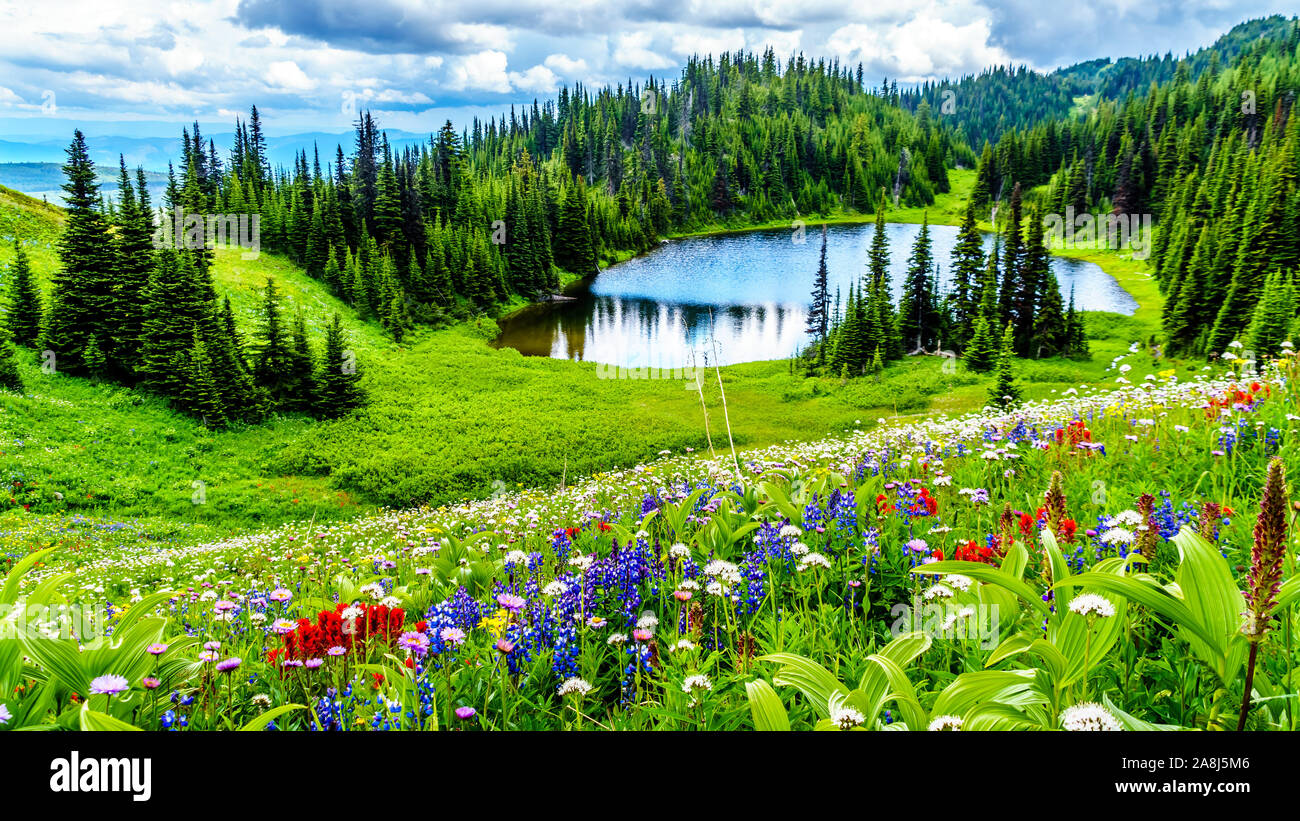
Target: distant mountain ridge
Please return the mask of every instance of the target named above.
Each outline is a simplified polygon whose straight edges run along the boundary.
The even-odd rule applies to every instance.
[[[61,164],[53,162],[0,162],[0,185],[39,199],[43,198],[52,204],[61,206],[62,185],[65,180]],[[101,191],[112,200],[117,190],[118,173],[116,164],[97,165],[97,180],[101,186]],[[146,180],[150,194],[157,201],[166,185],[166,175],[158,172],[146,172]]]
[[[174,162],[184,152],[179,134],[169,137],[87,136],[86,141],[91,158],[97,167],[117,169],[120,154],[132,170],[138,166],[165,176],[168,162]],[[339,142],[347,146],[353,139],[353,131],[336,133],[310,132],[268,138],[267,155],[271,164],[292,168],[296,154],[305,150],[310,160],[314,143],[319,145],[322,165],[334,159],[335,147]],[[0,166],[17,164],[50,163],[62,166],[71,131],[68,137],[27,142],[10,139],[0,139]],[[395,149],[427,141],[431,135],[390,129],[386,129],[390,143]],[[213,139],[220,157],[228,156],[234,142],[234,132],[211,133],[203,132],[204,140]],[[0,178],[0,183],[20,190],[24,189]]]

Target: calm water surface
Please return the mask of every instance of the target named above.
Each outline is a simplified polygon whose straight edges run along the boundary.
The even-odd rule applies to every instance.
[[[613,266],[568,292],[574,300],[530,307],[501,321],[502,332],[493,345],[514,348],[526,355],[590,361],[630,368],[675,368],[715,361],[724,364],[784,358],[807,346],[806,315],[820,248],[820,231],[809,229],[802,244],[792,241],[792,233],[785,229],[670,241],[645,255]],[[1138,305],[1130,295],[1094,263],[1052,257],[1051,264],[1066,301],[1073,286],[1076,308],[1132,314]],[[830,226],[827,257],[832,296],[838,287],[842,296],[865,273],[873,224]],[[907,257],[921,226],[888,223],[895,303],[901,293]],[[934,256],[943,269],[942,288],[948,285],[950,259],[958,228],[930,225]],[[992,245],[992,235],[985,235],[986,252]]]

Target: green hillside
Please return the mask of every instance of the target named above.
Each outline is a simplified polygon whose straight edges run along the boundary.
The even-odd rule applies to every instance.
[[[56,264],[54,245],[62,228],[64,217],[61,209],[0,185],[0,266],[7,266],[13,257],[13,244],[16,238],[24,246],[38,275],[45,274]]]

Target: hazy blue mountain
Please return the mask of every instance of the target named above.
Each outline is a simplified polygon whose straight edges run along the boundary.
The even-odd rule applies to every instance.
[[[111,168],[116,175],[119,154],[124,156],[129,167],[143,166],[147,171],[166,173],[168,161],[175,162],[181,153],[180,128],[185,124],[177,122],[175,136],[169,137],[86,136],[90,157],[98,166]],[[292,166],[294,156],[301,151],[306,151],[310,163],[313,155],[313,146],[318,144],[322,166],[334,160],[336,144],[342,143],[346,153],[351,154],[353,133],[308,132],[280,137],[269,137],[267,147],[268,158],[272,165]],[[62,163],[65,158],[65,150],[73,135],[70,129],[67,139],[50,139],[9,135],[0,139],[0,165],[18,163]],[[388,129],[389,142],[397,149],[427,141],[430,135]],[[213,140],[223,161],[228,155],[233,143],[233,132],[212,133],[201,131],[205,140]],[[32,193],[17,185],[9,185],[17,190]]]

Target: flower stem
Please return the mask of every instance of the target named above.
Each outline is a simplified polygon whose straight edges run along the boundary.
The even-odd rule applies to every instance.
[[[1258,646],[1258,642],[1252,641],[1250,646],[1242,705],[1240,710],[1237,731],[1239,732],[1244,730],[1251,700],[1251,696]]]

